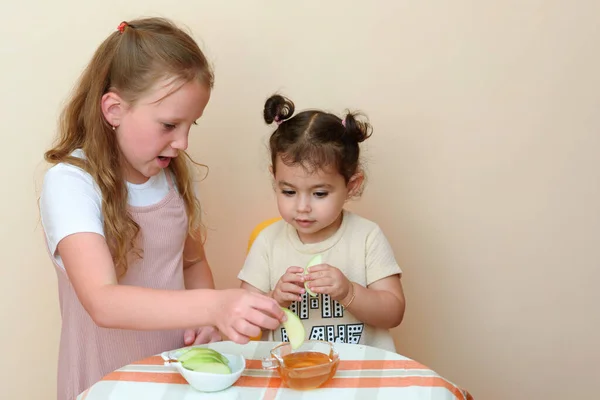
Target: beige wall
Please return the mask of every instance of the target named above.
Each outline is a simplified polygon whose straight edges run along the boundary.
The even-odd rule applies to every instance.
[[[213,98],[191,141],[191,154],[212,168],[202,191],[210,232],[208,252],[219,287],[238,285],[235,276],[243,260],[247,237],[254,224],[276,214],[267,171],[265,140],[270,130],[260,119],[264,98],[278,89],[292,97],[299,108],[322,107],[338,113],[348,107],[367,111],[376,130],[365,146],[370,181],[363,199],[350,207],[382,225],[404,269],[408,308],[404,323],[395,332],[400,352],[430,366],[484,400],[590,398],[598,380],[599,333],[600,229],[600,119],[599,3],[595,0],[567,1],[444,2],[260,1],[187,1],[173,2],[144,0],[89,2],[60,0],[3,3],[0,9],[0,70],[3,153],[2,183],[9,193],[3,196],[1,214],[0,340],[4,346],[0,368],[0,398],[50,399],[53,395],[59,318],[55,275],[44,250],[35,203],[43,170],[42,153],[52,139],[59,106],[97,44],[125,18],[157,14],[174,18],[192,29],[216,67],[216,83]]]

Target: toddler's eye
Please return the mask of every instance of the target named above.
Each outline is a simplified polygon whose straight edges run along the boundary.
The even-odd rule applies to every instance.
[[[280,191],[286,196],[293,196],[295,193],[295,191],[289,190],[284,190]]]
[[[316,192],[315,191],[314,196],[318,198],[323,198],[328,196],[328,192]]]
[[[163,126],[165,130],[172,130],[176,128],[176,125],[167,123],[162,123]]]

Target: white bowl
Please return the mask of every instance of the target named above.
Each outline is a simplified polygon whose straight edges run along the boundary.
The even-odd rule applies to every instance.
[[[232,372],[227,374],[200,372],[193,371],[185,368],[178,362],[170,361],[176,360],[178,356],[184,353],[188,348],[167,352],[160,354],[165,361],[165,365],[173,365],[177,370],[192,387],[197,390],[203,392],[217,392],[228,388],[234,384],[240,377],[245,368],[245,358],[241,355],[236,354],[220,353],[229,360],[229,366]]]

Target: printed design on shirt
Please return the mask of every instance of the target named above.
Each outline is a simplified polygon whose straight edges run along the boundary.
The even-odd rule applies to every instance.
[[[359,344],[361,336],[364,330],[364,323],[356,323],[352,324],[329,325],[323,326],[313,326],[308,340],[321,340],[338,343],[342,343]]]
[[[356,323],[354,324],[326,325],[324,326],[313,326],[310,333],[308,340],[319,340],[337,343],[359,344],[364,328],[364,323]],[[281,336],[283,342],[289,342],[289,340],[285,328],[281,328]]]
[[[325,294],[321,294],[321,301],[322,305],[321,314],[322,318],[344,318],[344,309],[338,301],[332,300],[330,296]]]
[[[318,309],[319,307],[319,299],[317,298],[311,298],[310,301],[310,309]]]
[[[298,313],[297,306],[298,302],[292,302],[289,307],[288,307],[290,311],[291,311],[297,315],[298,315]]]
[[[301,301],[294,302],[290,304],[289,309],[296,314],[303,320],[310,318],[310,310],[317,310],[321,307],[321,318],[344,318],[344,309],[340,303],[333,300],[328,294],[320,294],[316,297],[311,297],[305,292],[301,297]]]
[[[309,314],[308,297],[307,293],[302,294],[302,300],[299,305],[300,309],[299,312],[299,316],[301,320],[307,319],[309,318]]]
[[[289,341],[286,330],[285,328],[281,328],[281,337],[282,342],[289,342]]]
[[[291,303],[289,309],[297,315],[302,320],[309,320],[311,310],[317,310],[321,307],[321,317],[324,319],[344,318],[344,309],[339,302],[333,300],[329,295],[321,294],[313,298],[304,293],[301,298],[301,301]],[[364,323],[354,323],[348,324],[313,326],[308,337],[309,340],[322,340],[331,342],[357,344],[359,343],[364,329]],[[289,341],[286,330],[282,326],[281,331],[281,340],[285,342]]]

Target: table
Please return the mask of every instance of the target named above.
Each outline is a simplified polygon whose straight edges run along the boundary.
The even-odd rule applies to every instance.
[[[241,353],[246,359],[246,368],[239,380],[231,387],[221,392],[211,393],[199,392],[189,386],[183,377],[171,366],[164,366],[164,360],[158,355],[130,364],[109,374],[90,388],[79,395],[76,400],[126,400],[133,399],[156,400],[200,400],[263,399],[267,400],[322,399],[331,400],[335,398],[351,399],[416,400],[473,400],[470,394],[423,365],[399,354],[368,346],[360,345],[336,343],[335,347],[340,357],[340,364],[335,376],[321,388],[308,391],[295,391],[284,386],[276,371],[262,369],[261,359],[269,356],[269,352],[278,342],[254,341],[241,345],[228,341],[203,345],[225,353]]]

